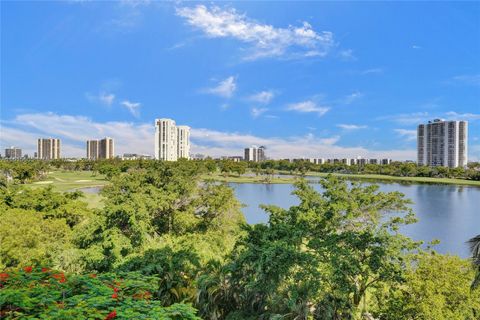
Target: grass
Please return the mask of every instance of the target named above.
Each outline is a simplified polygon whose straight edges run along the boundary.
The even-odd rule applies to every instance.
[[[102,186],[108,184],[108,182],[103,175],[95,175],[90,171],[53,171],[48,173],[47,178],[41,181],[31,183],[31,184],[26,185],[33,188],[43,187],[51,185],[55,190],[60,191],[71,191],[76,189],[89,187]]]
[[[65,192],[72,191],[78,189],[92,187],[97,187],[106,185],[108,182],[103,175],[98,174],[94,175],[91,171],[53,171],[48,173],[46,179],[28,184],[25,186],[32,188],[37,188],[49,186],[51,185],[56,191]],[[89,208],[103,208],[103,197],[98,194],[84,192],[84,196],[83,201],[87,202]]]
[[[396,182],[415,183],[438,184],[467,185],[480,187],[480,181],[468,180],[463,179],[443,178],[419,177],[402,177],[374,174],[347,174],[333,173],[332,175],[343,177],[347,179],[354,180],[379,181],[387,181]],[[238,183],[266,183],[265,176],[229,176],[225,177],[218,174],[214,174],[212,175],[204,175],[202,179],[211,179],[216,181]],[[296,177],[283,177],[277,175],[268,183],[279,184],[287,184],[295,182]],[[326,177],[329,173],[309,172],[305,174],[310,177]],[[281,174],[292,174],[288,172],[281,172]]]

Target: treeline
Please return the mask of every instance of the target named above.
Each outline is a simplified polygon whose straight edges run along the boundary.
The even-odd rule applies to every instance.
[[[137,161],[126,167],[116,162],[96,163],[98,171],[111,169],[122,173],[110,175],[111,183],[103,189],[104,203],[102,209],[90,209],[82,199],[82,192],[58,193],[49,188],[30,189],[14,183],[0,186],[0,296],[0,316],[10,319],[31,318],[66,319],[314,319],[399,319],[478,319],[480,312],[480,290],[469,290],[476,273],[470,261],[421,249],[420,244],[399,233],[400,227],[416,222],[408,202],[399,192],[383,193],[375,185],[365,186],[333,177],[321,180],[324,192],[318,193],[302,179],[296,183],[294,192],[300,203],[288,209],[271,206],[261,207],[270,215],[268,224],[247,225],[241,213],[241,205],[228,185],[202,181],[203,174],[218,167],[215,162],[180,161],[175,163]]]
[[[375,174],[406,177],[424,177],[447,178],[455,178],[473,180],[480,180],[480,163],[476,162],[470,163],[466,169],[460,167],[456,168],[420,166],[414,163],[398,162],[393,162],[387,165],[374,164],[356,165],[349,165],[341,163],[337,163],[315,164],[308,161],[298,161],[292,162],[285,160],[270,160],[258,163],[248,163],[249,167],[253,170],[266,170],[270,169],[295,173],[319,172],[326,173],[363,174]]]
[[[180,160],[180,162],[189,162],[204,173],[211,173],[220,172],[223,176],[244,174],[249,171],[257,175],[270,176],[277,172],[298,175],[304,175],[310,172],[354,174],[373,174],[406,177],[454,178],[480,181],[480,163],[476,162],[469,163],[467,168],[456,168],[420,166],[414,163],[396,162],[386,165],[371,164],[359,165],[348,165],[340,163],[329,164],[315,164],[306,160],[291,162],[287,160],[269,160],[261,162],[235,162],[231,160],[220,160],[207,159],[203,160]],[[60,169],[70,171],[91,171],[103,174],[109,179],[116,175],[132,170],[156,167],[157,160],[122,160],[118,159],[106,160],[83,160],[72,161],[64,160],[41,161],[37,160],[21,161],[0,161],[0,183],[10,180],[20,183],[27,183],[44,178],[49,170]]]

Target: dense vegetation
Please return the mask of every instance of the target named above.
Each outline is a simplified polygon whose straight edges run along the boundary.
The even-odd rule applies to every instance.
[[[378,187],[347,182],[335,176],[320,180],[325,192],[319,193],[303,180],[296,181],[294,194],[299,198],[299,205],[287,209],[271,206],[264,206],[270,217],[267,224],[247,225],[240,211],[241,205],[227,185],[201,180],[203,174],[217,170],[215,161],[181,161],[174,163],[147,161],[123,162],[85,162],[53,162],[39,167],[38,162],[19,162],[8,166],[24,166],[33,172],[32,179],[58,167],[72,166],[72,170],[94,170],[107,176],[111,183],[101,191],[105,199],[102,209],[90,209],[79,192],[58,193],[51,187],[33,189],[24,187],[21,179],[4,180],[0,188],[0,295],[0,316],[12,319],[30,318],[67,319],[359,319],[478,319],[480,315],[480,290],[470,289],[479,265],[457,257],[437,254],[433,249],[421,250],[419,245],[399,232],[400,226],[416,222],[402,194],[379,192]],[[221,164],[233,171],[231,162]]]
[[[480,181],[480,162],[470,162],[467,168],[456,168],[420,166],[414,163],[396,162],[386,165],[375,164],[355,165],[349,165],[341,163],[314,164],[306,160],[295,161],[281,160],[268,160],[260,163],[252,162],[235,162],[231,160],[219,160],[208,159],[193,161],[198,169],[203,173],[212,173],[219,172],[224,176],[244,174],[248,171],[257,175],[264,175],[267,182],[274,173],[278,172],[301,175],[311,172],[350,174],[369,174],[404,177],[453,178]],[[109,179],[116,175],[135,169],[145,169],[157,166],[155,160],[137,160],[123,161],[119,159],[96,161],[82,159],[74,161],[62,160],[53,160],[49,162],[33,160],[25,161],[0,161],[0,184],[8,180],[23,183],[39,180],[46,176],[49,168],[71,171],[91,171],[106,175]]]
[[[352,174],[374,174],[405,177],[422,177],[445,178],[456,178],[474,180],[480,181],[480,163],[470,163],[466,169],[460,167],[456,168],[420,166],[414,163],[398,162],[393,162],[387,165],[374,164],[356,165],[350,165],[339,163],[314,164],[306,160],[292,162],[284,160],[270,160],[259,163],[250,163],[250,167],[254,170],[266,170],[270,169],[283,171],[304,173],[309,172],[337,173]]]

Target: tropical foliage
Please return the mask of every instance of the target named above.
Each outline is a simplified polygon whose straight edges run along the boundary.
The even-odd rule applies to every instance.
[[[399,192],[383,193],[374,185],[366,186],[331,177],[321,180],[322,192],[316,192],[306,181],[300,180],[294,185],[299,204],[286,209],[273,206],[262,206],[270,218],[267,224],[247,225],[241,213],[241,205],[228,185],[202,180],[208,173],[217,170],[214,160],[170,163],[150,161],[122,162],[85,162],[77,165],[79,170],[90,169],[107,176],[110,182],[103,190],[104,204],[99,210],[88,207],[81,192],[57,192],[51,187],[32,189],[23,186],[20,180],[0,185],[0,315],[10,319],[34,318],[63,319],[306,319],[455,319],[478,319],[480,312],[480,291],[469,289],[473,279],[475,288],[479,280],[478,239],[472,239],[473,262],[422,250],[420,245],[400,233],[402,226],[416,222],[408,201]],[[229,174],[243,168],[225,162],[224,170]],[[54,170],[67,164],[53,161],[46,170]]]

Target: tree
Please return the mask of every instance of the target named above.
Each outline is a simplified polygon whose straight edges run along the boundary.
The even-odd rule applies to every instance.
[[[287,210],[273,206],[264,206],[265,210],[270,214],[269,223],[245,227],[246,234],[237,244],[222,274],[215,273],[210,279],[203,279],[202,286],[227,282],[229,287],[222,297],[216,297],[226,309],[214,311],[218,314],[236,315],[240,318],[281,317],[285,319],[305,319],[313,316],[319,319],[351,319],[367,309],[365,301],[367,293],[384,284],[402,281],[402,270],[405,253],[417,247],[415,243],[397,232],[400,226],[414,221],[413,214],[407,206],[408,202],[398,193],[380,193],[377,186],[363,186],[357,183],[349,185],[342,179],[330,177],[321,181],[325,191],[320,195],[305,181],[297,182],[294,194],[298,196],[300,204]],[[202,309],[202,314],[209,312]]]
[[[388,320],[432,319],[439,320],[476,320],[480,314],[480,290],[472,291],[468,289],[474,273],[469,262],[456,256],[443,255],[437,254],[433,251],[426,251],[410,256],[406,267],[404,281],[398,284],[390,285],[376,291],[374,295],[377,306],[373,308],[373,314],[376,318]]]
[[[127,273],[78,275],[74,274],[67,274],[44,267],[26,266],[21,270],[11,270],[0,274],[0,315],[9,319],[147,319],[178,320],[201,320],[196,315],[196,310],[188,304],[173,304],[165,308],[158,296],[153,294],[159,279],[155,277],[142,275],[134,272]]]
[[[472,255],[472,262],[474,267],[476,271],[476,274],[471,286],[473,290],[480,286],[480,235],[477,235],[477,236],[469,240],[468,242],[470,246],[470,250]]]
[[[59,265],[60,263],[59,259],[62,255],[69,247],[71,231],[63,219],[44,219],[41,215],[31,210],[15,209],[11,209],[1,215],[0,224],[0,269],[32,264]]]

